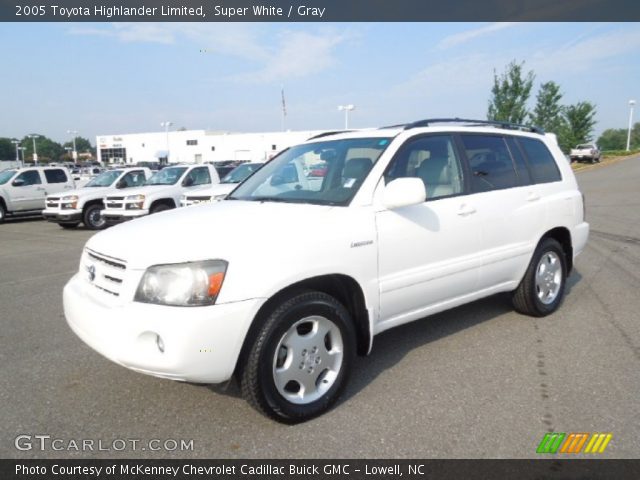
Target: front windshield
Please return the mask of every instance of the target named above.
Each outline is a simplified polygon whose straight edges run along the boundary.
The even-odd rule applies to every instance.
[[[95,177],[86,184],[85,187],[107,187],[113,184],[123,171],[117,170],[111,170],[103,173]]]
[[[239,183],[246,179],[249,175],[257,170],[262,164],[242,164],[227,174],[219,183],[230,184]]]
[[[307,203],[323,205],[347,205],[355,195],[373,166],[390,142],[390,138],[377,137],[375,138],[355,138],[339,140],[327,140],[295,146],[287,150],[269,162],[239,186],[227,199],[234,200],[288,202],[295,203]],[[311,175],[312,167],[318,164],[326,165],[326,171],[320,176]]]
[[[7,183],[15,174],[18,170],[6,170],[1,172],[0,173],[0,185],[3,184]]]
[[[176,184],[183,174],[187,169],[187,167],[167,167],[152,175],[145,183],[145,185],[172,185]]]

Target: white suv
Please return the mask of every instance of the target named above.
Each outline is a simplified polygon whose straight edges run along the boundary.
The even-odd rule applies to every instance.
[[[181,196],[201,186],[219,183],[219,177],[213,165],[196,165],[184,165],[168,166],[157,172],[140,187],[136,189],[115,195],[109,195],[104,199],[105,207],[101,214],[106,223],[110,225],[177,207],[180,203]]]
[[[104,208],[103,196],[113,192],[119,192],[124,189],[140,186],[152,175],[149,168],[136,167],[134,168],[120,168],[103,172],[89,181],[84,187],[62,194],[49,195],[46,199],[46,208],[42,213],[45,219],[57,223],[64,228],[74,228],[82,222],[87,228],[95,230],[105,227],[105,222],[100,213]]]
[[[286,150],[245,181],[223,201],[164,213],[99,233],[87,241],[78,272],[64,288],[64,310],[69,325],[87,344],[116,363],[142,373],[170,379],[207,383],[224,382],[236,374],[244,397],[258,410],[283,422],[300,422],[326,411],[336,400],[346,383],[356,355],[370,352],[374,336],[390,328],[499,292],[512,292],[515,310],[534,317],[550,314],[559,307],[574,260],[587,243],[589,227],[584,218],[583,201],[577,182],[553,136],[520,126],[459,119],[415,122],[406,126],[337,134],[314,139]],[[327,166],[321,181],[313,182],[295,176],[300,167],[321,163]]]
[[[0,172],[0,224],[4,221],[7,216],[32,215],[41,213],[45,207],[45,198],[47,194],[64,192],[75,188],[75,184],[68,170],[62,167],[26,167],[6,170]]]

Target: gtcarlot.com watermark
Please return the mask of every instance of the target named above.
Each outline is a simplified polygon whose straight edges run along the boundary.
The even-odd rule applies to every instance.
[[[128,451],[126,452],[143,451],[171,452],[178,451],[194,451],[194,439],[152,439],[118,438],[110,440],[100,439],[89,439],[59,438],[44,434],[21,434],[16,437],[14,441],[15,448],[20,451],[65,451],[94,452],[98,451],[113,452]]]

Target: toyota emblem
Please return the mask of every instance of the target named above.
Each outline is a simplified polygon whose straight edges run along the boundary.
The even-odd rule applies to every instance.
[[[96,270],[94,265],[92,265],[87,268],[89,281],[92,282],[94,281],[96,274],[95,272]]]

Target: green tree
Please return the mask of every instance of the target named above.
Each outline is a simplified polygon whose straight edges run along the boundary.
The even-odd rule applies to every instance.
[[[600,136],[597,141],[598,146],[602,150],[622,150],[626,148],[627,132],[623,129],[606,129]]]
[[[63,156],[65,152],[64,148],[58,143],[41,134],[39,137],[35,139],[36,149],[38,156],[38,163],[46,163],[58,161]],[[24,155],[25,161],[32,162],[33,158],[33,139],[26,135],[21,141],[22,146],[25,147]]]
[[[536,104],[533,111],[529,116],[530,122],[534,125],[542,128],[546,131],[556,133],[562,131],[565,123],[565,119],[563,113],[563,107],[561,104],[562,95],[559,85],[552,81],[541,84],[536,99]]]
[[[16,154],[15,155],[16,149],[15,145],[12,142],[13,138],[0,138],[0,160],[15,160]]]
[[[76,152],[81,153],[88,152],[95,153],[95,151],[89,140],[85,138],[81,137],[75,137],[76,147]],[[63,148],[66,147],[73,148],[73,141],[69,141],[63,144]]]
[[[525,75],[523,75],[524,62],[516,63],[514,59],[506,68],[505,72],[499,76],[494,69],[494,84],[491,91],[492,96],[489,102],[487,117],[490,120],[495,120],[516,123],[523,123],[528,115],[526,105],[530,95],[532,86],[535,76],[532,70]]]
[[[596,113],[596,106],[586,101],[582,101],[564,108],[564,115],[566,124],[558,134],[558,141],[561,148],[566,152],[580,143],[588,142],[592,137],[594,127],[596,123],[595,117]]]

